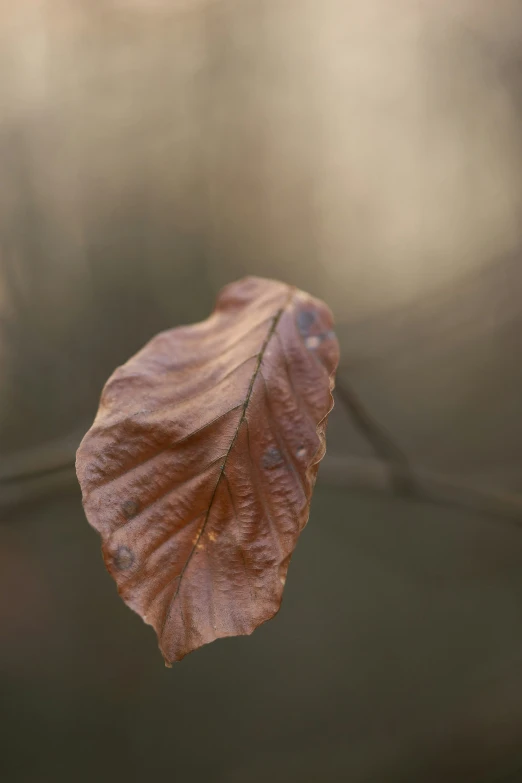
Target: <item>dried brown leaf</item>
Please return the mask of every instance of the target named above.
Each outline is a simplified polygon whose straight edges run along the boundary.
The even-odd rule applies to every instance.
[[[104,560],[123,600],[155,629],[167,665],[219,637],[247,634],[278,613],[289,561],[307,519],[319,462],[325,453],[325,426],[333,402],[331,393],[338,360],[338,344],[332,329],[332,316],[325,303],[281,282],[249,277],[227,286],[221,291],[214,311],[206,321],[160,333],[122,367],[118,368],[106,384],[95,421],[77,451],[77,471],[88,521],[102,536]]]

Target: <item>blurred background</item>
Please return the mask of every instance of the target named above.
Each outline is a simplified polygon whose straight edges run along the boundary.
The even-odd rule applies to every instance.
[[[7,783],[43,783],[185,779],[227,783],[418,783],[514,783],[522,780],[522,528],[522,107],[522,4],[517,0],[120,0],[0,0],[0,777]],[[330,419],[327,457],[321,468],[309,523],[295,552],[280,614],[248,638],[220,640],[165,670],[152,630],[122,604],[101,560],[99,539],[86,523],[74,474],[74,452],[95,413],[101,388],[110,373],[160,330],[207,317],[220,286],[246,274],[277,277],[325,299],[334,312],[342,354],[340,375],[425,479],[426,497],[405,498],[391,491],[383,462],[339,401]]]

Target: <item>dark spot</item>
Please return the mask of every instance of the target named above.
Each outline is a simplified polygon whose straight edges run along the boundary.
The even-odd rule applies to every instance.
[[[278,448],[274,447],[269,447],[265,452],[262,458],[262,464],[265,469],[273,469],[283,464],[284,460]]]
[[[125,546],[120,546],[113,557],[113,563],[116,569],[124,571],[130,569],[133,564],[135,559],[134,554],[129,548]]]
[[[316,320],[316,314],[312,311],[307,310],[303,310],[298,312],[296,319],[298,329],[302,336],[307,336],[310,332],[311,327],[312,327]]]
[[[126,519],[130,519],[138,513],[139,509],[139,505],[136,501],[132,500],[127,500],[129,501],[124,502],[121,509],[123,514]]]

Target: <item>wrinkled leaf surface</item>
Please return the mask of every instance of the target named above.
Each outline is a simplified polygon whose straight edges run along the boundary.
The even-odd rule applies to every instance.
[[[290,558],[306,521],[319,462],[324,455],[326,419],[333,403],[331,394],[338,357],[338,344],[332,329],[332,315],[324,303],[295,288],[272,280],[245,278],[222,289],[212,315],[204,322],[160,333],[123,366],[117,369],[105,386],[96,420],[78,448],[77,468],[87,519],[102,536],[104,560],[123,600],[155,629],[167,665],[219,637],[250,633],[279,610]]]

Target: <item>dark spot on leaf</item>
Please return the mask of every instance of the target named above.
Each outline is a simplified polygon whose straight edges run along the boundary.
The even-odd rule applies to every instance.
[[[135,516],[138,512],[139,508],[139,504],[133,500],[129,500],[124,502],[122,506],[122,512],[126,519],[130,519]]]
[[[282,456],[278,448],[274,447],[269,447],[265,452],[262,459],[262,464],[264,468],[269,470],[282,465],[284,461]]]
[[[298,329],[302,336],[307,336],[309,333],[312,326],[316,320],[316,316],[314,311],[303,310],[298,312],[296,320]]]
[[[233,283],[219,295],[213,315],[199,325],[186,325],[162,332],[112,375],[93,427],[81,442],[76,463],[88,520],[102,534],[104,559],[124,601],[154,628],[167,666],[218,637],[244,634],[272,617],[280,602],[290,556],[307,519],[321,448],[313,461],[316,444],[309,431],[314,425],[321,443],[331,402],[330,394],[339,353],[336,339],[328,340],[331,318],[325,305],[293,286],[257,277]],[[283,393],[277,375],[295,370],[296,389],[289,380]],[[279,524],[266,536],[265,514],[272,511]],[[225,623],[208,623],[209,601]],[[251,500],[258,492],[270,496],[269,508]],[[303,498],[294,509],[296,482],[303,485]],[[297,379],[303,379],[304,364],[312,374],[296,393]],[[299,411],[288,434],[288,409]],[[216,378],[209,409],[208,377]],[[161,551],[145,562],[145,553]],[[316,363],[322,362],[326,371],[317,372]],[[153,513],[144,512],[157,501]],[[146,462],[147,469],[134,470]],[[194,391],[187,400],[187,387]]]
[[[134,553],[128,547],[124,546],[120,546],[117,550],[113,558],[114,567],[121,571],[127,570],[133,566],[134,560]]]

